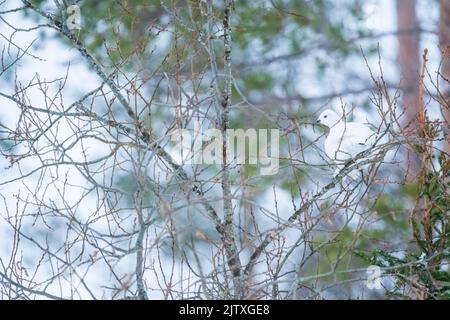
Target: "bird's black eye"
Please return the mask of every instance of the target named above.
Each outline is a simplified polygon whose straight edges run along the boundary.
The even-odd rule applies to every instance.
[[[327,118],[327,115],[325,115],[324,118]]]

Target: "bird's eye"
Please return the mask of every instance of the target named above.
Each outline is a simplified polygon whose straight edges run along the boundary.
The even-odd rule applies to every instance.
[[[325,115],[324,118],[327,118],[327,115]]]

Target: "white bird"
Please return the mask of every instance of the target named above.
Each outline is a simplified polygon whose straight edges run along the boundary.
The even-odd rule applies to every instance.
[[[335,175],[339,172],[348,161],[360,153],[372,147],[376,141],[376,135],[367,124],[354,122],[346,122],[344,117],[339,116],[335,111],[328,109],[321,113],[317,120],[318,123],[327,127],[330,129],[324,144],[324,149],[326,154],[334,163],[337,167]],[[350,176],[355,179],[355,172],[351,172]]]

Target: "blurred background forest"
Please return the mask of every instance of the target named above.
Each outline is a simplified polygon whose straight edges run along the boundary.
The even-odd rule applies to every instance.
[[[444,299],[450,298],[449,156],[450,84],[450,0],[269,0],[251,1],[175,0],[80,0],[28,1],[0,0],[0,29],[2,56],[0,79],[0,143],[2,176],[0,180],[0,298],[5,299],[67,298],[78,299]],[[205,127],[280,129],[280,169],[276,175],[260,175],[257,165],[226,166],[186,165],[173,155],[169,132],[175,128],[191,128],[196,119]],[[370,123],[389,138],[381,149],[386,158],[369,159],[376,170],[366,181],[347,182],[345,169],[338,176],[322,151],[326,131],[314,123],[319,113],[328,108],[344,111],[350,120]],[[66,10],[71,4],[80,7],[81,27],[73,29],[64,24],[74,11]]]

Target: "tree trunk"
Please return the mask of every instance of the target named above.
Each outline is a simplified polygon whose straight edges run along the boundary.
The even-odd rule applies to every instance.
[[[445,79],[450,79],[450,0],[440,0],[440,10],[439,33],[439,39],[440,47],[442,51],[442,57],[443,61],[442,66],[440,71]],[[443,151],[450,155],[450,139],[448,135],[449,133],[448,125],[450,124],[450,84],[445,81],[441,81],[441,91],[443,95],[444,99],[441,106],[442,114],[445,120],[444,127],[446,130],[447,137],[444,142]]]
[[[416,0],[396,0],[397,20],[397,29],[403,31],[398,34],[398,50],[397,61],[400,68],[401,84],[402,96],[401,103],[404,113],[402,124],[404,130],[415,133],[418,127],[417,114],[419,102],[418,83],[419,85],[419,44],[420,40],[419,31],[419,26],[415,8]],[[421,161],[414,151],[408,150],[407,152],[408,170],[407,174],[410,179],[416,177],[421,167]]]

